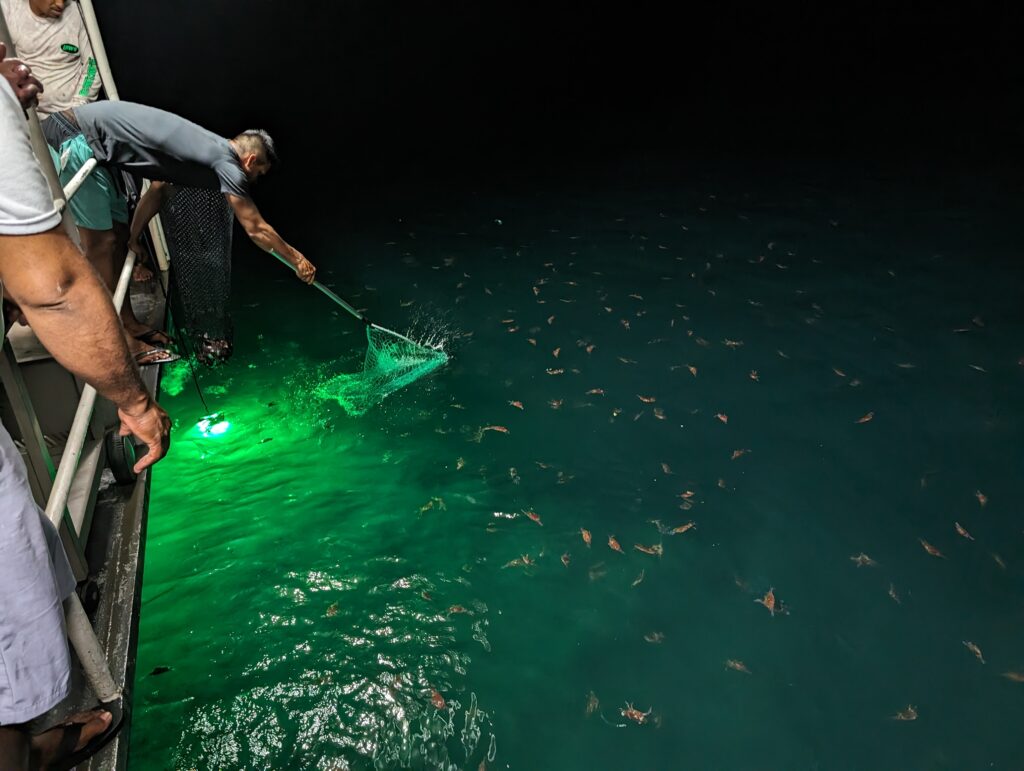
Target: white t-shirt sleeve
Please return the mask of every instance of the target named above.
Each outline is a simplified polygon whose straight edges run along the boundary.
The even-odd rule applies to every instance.
[[[5,78],[0,77],[0,235],[26,235],[44,232],[60,225],[61,217],[55,208],[48,184],[33,152],[23,111],[12,88]]]

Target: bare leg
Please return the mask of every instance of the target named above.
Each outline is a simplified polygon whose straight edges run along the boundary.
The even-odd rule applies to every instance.
[[[109,265],[109,276],[101,274],[112,294],[122,272],[127,252],[129,229],[124,223],[114,222],[112,231],[88,231],[96,236],[91,236],[88,243],[83,233],[83,243],[88,253],[94,247],[98,259]],[[130,301],[130,295],[127,295],[120,311],[122,323],[127,333],[133,335],[145,332],[147,328],[136,316]]]
[[[113,258],[112,258],[116,237],[113,230],[96,230],[83,227],[79,227],[83,250],[90,262],[97,271],[106,286],[112,292],[115,285]]]
[[[151,348],[153,344],[163,347],[172,345],[171,338],[161,331],[152,329],[138,319],[131,305],[129,294],[122,306],[121,313],[122,324],[129,335],[134,336],[149,332],[147,347]],[[128,243],[130,232],[128,225],[114,222],[114,229],[116,240],[114,248],[114,261],[115,275],[120,276],[127,255]],[[140,256],[136,255],[136,265],[138,268]]]
[[[29,762],[30,738],[29,734],[19,727],[0,727],[0,768],[18,771],[29,768]]]
[[[30,752],[31,764],[23,767],[29,769],[45,769],[62,759],[59,755],[60,743],[66,726],[57,726],[49,730],[30,737]],[[75,749],[81,749],[94,737],[106,731],[112,720],[112,713],[101,710],[93,710],[72,715],[67,719],[66,723],[82,726]]]
[[[127,246],[129,235],[129,227],[122,223],[114,222],[114,233],[115,237],[112,254],[115,277],[120,277],[127,254]],[[122,305],[121,314],[122,322],[127,332],[131,335],[139,334],[149,329],[136,316],[132,307],[129,294]]]
[[[122,226],[125,238],[119,238],[116,230],[103,231],[80,227],[79,230],[85,254],[112,294],[124,263],[127,237],[127,229]],[[152,347],[136,339],[132,335],[146,329],[135,316],[131,307],[130,298],[126,297],[121,309],[121,318],[130,352],[135,355]]]

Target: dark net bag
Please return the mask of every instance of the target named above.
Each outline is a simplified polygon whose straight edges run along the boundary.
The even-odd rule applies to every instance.
[[[171,299],[175,325],[182,336],[187,338],[199,361],[208,365],[226,361],[233,352],[233,328],[229,311],[231,276],[231,251],[234,213],[220,191],[185,187],[174,187],[173,192],[163,204],[160,214],[170,255],[171,271]]]

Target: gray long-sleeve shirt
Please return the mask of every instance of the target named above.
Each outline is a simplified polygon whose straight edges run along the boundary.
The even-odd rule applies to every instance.
[[[249,183],[238,157],[228,140],[182,117],[154,107],[123,101],[101,101],[75,108],[74,112],[81,131],[100,164],[123,169],[151,179],[192,187],[211,189],[249,199]]]

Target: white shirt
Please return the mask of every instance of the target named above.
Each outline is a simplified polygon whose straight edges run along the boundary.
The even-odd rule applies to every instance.
[[[37,234],[51,229],[60,224],[61,218],[54,205],[49,187],[32,149],[28,133],[28,124],[16,95],[7,80],[0,75],[0,236]]]
[[[0,0],[0,4],[19,58],[27,63],[45,88],[37,107],[40,117],[96,100],[101,85],[101,81],[78,2],[68,2],[60,18],[39,17],[32,12],[28,0]]]

